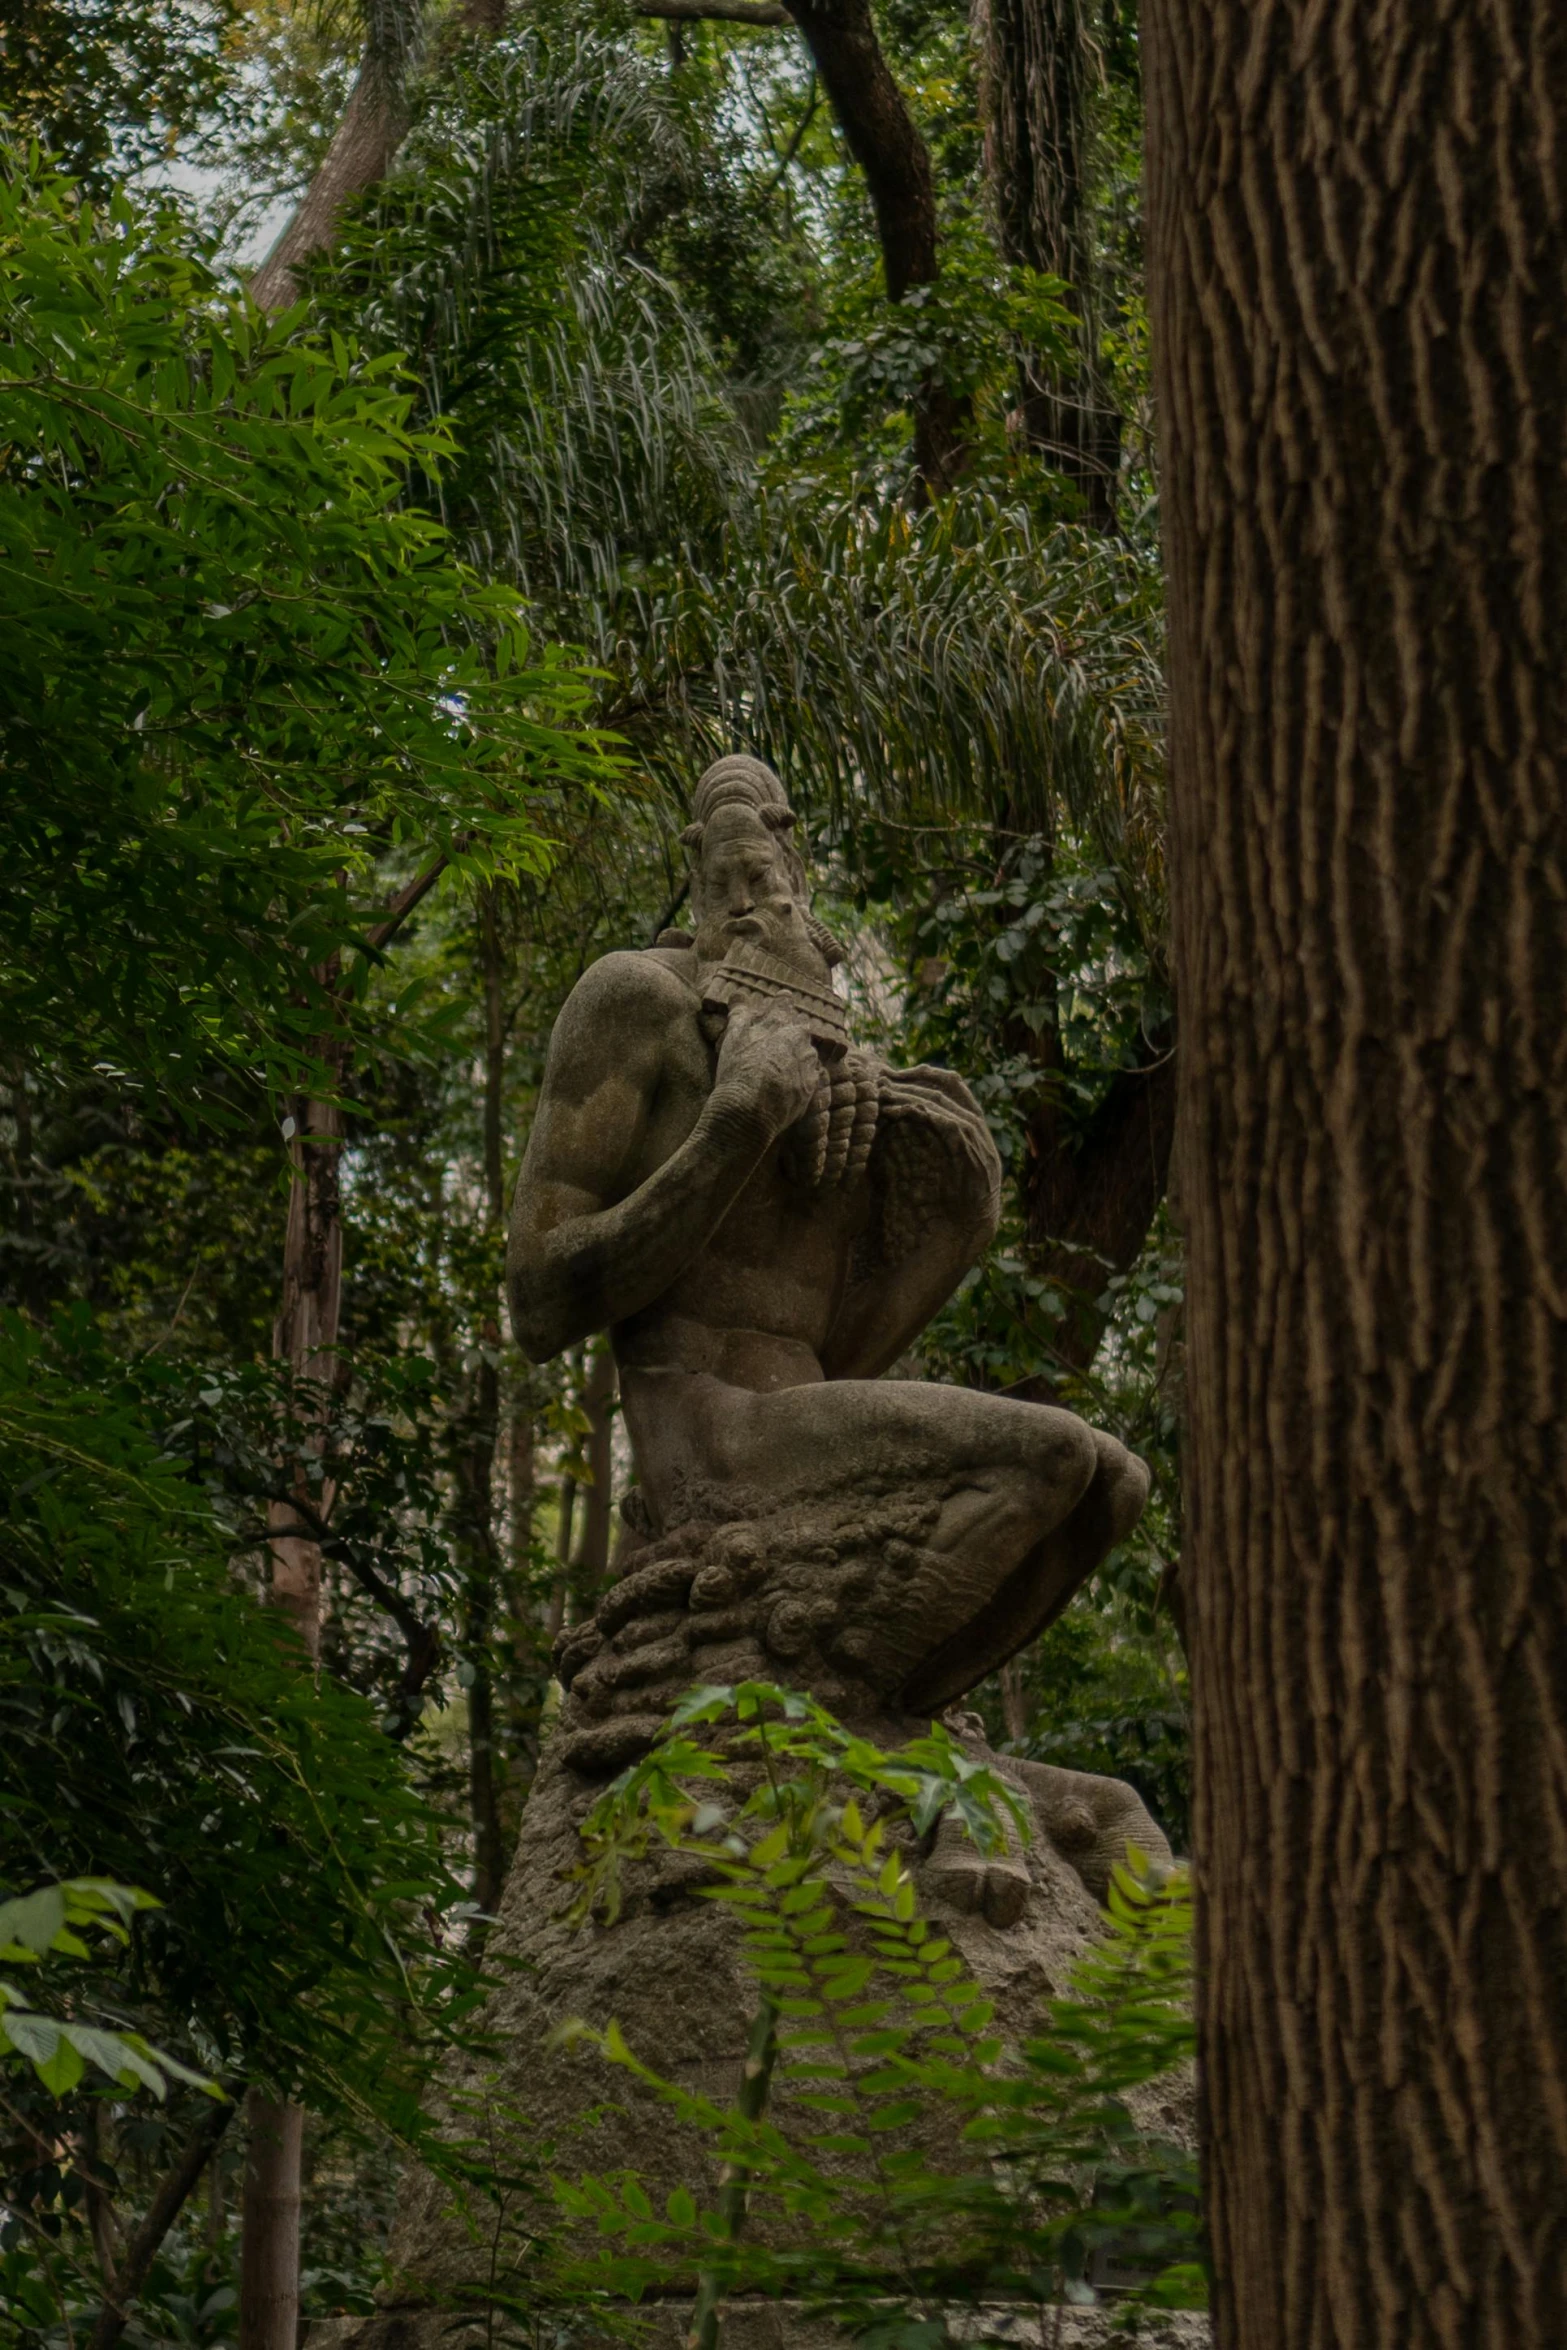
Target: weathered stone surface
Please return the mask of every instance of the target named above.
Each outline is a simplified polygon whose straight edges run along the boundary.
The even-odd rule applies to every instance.
[[[942,1068],[894,1069],[853,1045],[831,972],[842,951],[812,915],[781,786],[756,760],[723,759],[696,786],[691,934],[664,932],[654,950],[602,957],[577,985],[558,1019],[513,1209],[508,1272],[517,1337],[539,1360],[609,1328],[639,1477],[626,1551],[649,1545],[673,1604],[683,1604],[681,1554],[661,1547],[684,1529],[745,1521],[767,1527],[773,1609],[754,1632],[769,1659],[803,1674],[807,1657],[845,1667],[913,1711],[944,1706],[1041,1630],[1138,1516],[1147,1473],[1117,1442],[1068,1413],[991,1394],[884,1378],[991,1240],[999,1211],[1000,1163],[980,1109],[958,1076]],[[582,1659],[583,1704],[640,1682],[652,1692],[677,1674],[677,1656],[634,1662],[622,1646],[612,1658]],[[706,1555],[703,1607],[738,1598]],[[783,1521],[798,1535],[790,1574]]]
[[[639,1482],[624,1504],[618,1582],[556,1651],[564,1703],[532,1795],[492,1948],[509,1970],[489,2012],[503,2051],[497,2079],[458,2070],[441,2088],[456,2129],[480,2109],[561,2172],[640,2170],[655,2193],[681,2182],[712,2197],[707,2154],[651,2091],[556,2037],[564,2022],[618,2023],[634,2048],[664,2076],[723,2099],[737,2086],[754,1999],[727,1912],[697,1894],[701,1863],[673,1857],[636,1868],[618,1919],[573,1929],[562,1916],[582,1818],[607,1779],[646,1752],[670,1706],[690,1685],[763,1677],[806,1689],[884,1746],[910,1736],[1047,1624],[1137,1517],[1147,1489],[1143,1465],[1071,1414],[984,1393],[884,1378],[992,1237],[1000,1167],[978,1106],[951,1071],[890,1069],[854,1047],[830,975],[839,951],[811,914],[780,785],[758,762],[735,758],[712,768],[696,790],[694,934],[594,965],[561,1012],[514,1207],[510,1275],[517,1335],[540,1360],[606,1326],[611,1330]],[[1021,2039],[1098,1929],[1097,1900],[1128,1843],[1168,1860],[1163,1838],[1131,1790],[1111,1780],[1007,1762],[1039,1832],[989,1859],[945,1825],[918,1866],[923,1903],[995,2001],[1000,2032]],[[401,2278],[381,2315],[345,2332],[357,2350],[431,2350],[450,2340],[454,2303],[482,2309],[517,2252],[466,2233],[429,2177],[409,2181],[393,2247]],[[737,2304],[725,2320],[728,2350],[804,2350],[813,2335],[796,2313]],[[1095,2344],[1097,2319],[1063,2310],[1050,2343]],[[1185,2097],[1175,2090],[1143,2118],[1181,2134]],[[1190,2346],[1200,2337],[1180,2321],[1153,2340]],[[654,2333],[674,2340],[685,2322],[670,2304]]]

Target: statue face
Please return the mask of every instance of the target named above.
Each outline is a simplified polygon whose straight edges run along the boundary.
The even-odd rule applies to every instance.
[[[745,937],[780,950],[803,939],[802,908],[795,897],[788,853],[779,836],[744,809],[720,809],[705,827],[692,888],[697,948],[705,960],[721,961],[732,941]]]

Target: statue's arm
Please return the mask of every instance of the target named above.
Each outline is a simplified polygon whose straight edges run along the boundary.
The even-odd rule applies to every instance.
[[[877,1378],[904,1354],[991,1243],[999,1220],[1001,1165],[982,1112],[960,1079],[946,1070],[884,1071],[879,1132],[870,1167],[875,1204],[872,1223],[821,1356],[827,1378]]]
[[[682,993],[671,994],[637,957],[617,954],[592,967],[567,1001],[552,1036],[537,1113],[514,1197],[508,1249],[508,1281],[517,1340],[536,1362],[653,1304],[701,1251],[779,1131],[797,1116],[815,1087],[816,1057],[802,1026],[763,1015],[729,1024],[713,1087],[688,1137],[646,1176],[650,1118],[666,1068],[672,1024],[692,1010]]]
[[[994,1225],[973,1225],[932,1231],[895,1265],[883,1266],[849,1286],[821,1355],[824,1373],[829,1380],[877,1378],[899,1360],[949,1298],[992,1238]]]

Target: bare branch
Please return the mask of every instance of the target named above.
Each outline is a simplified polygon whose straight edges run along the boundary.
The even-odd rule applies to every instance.
[[[110,2282],[90,2339],[89,2350],[114,2350],[129,2319],[129,2306],[140,2292],[159,2249],[233,2117],[235,2105],[232,2095],[221,2102],[214,2101],[204,2112],[157,2191],[144,2218],[129,2241]]]
[[[447,867],[448,859],[443,852],[431,866],[409,883],[389,904],[382,919],[367,932],[366,943],[373,952],[380,952],[389,942]]]
[[[399,1696],[412,1725],[412,1708],[438,1666],[443,1653],[439,1627],[423,1619],[416,1608],[362,1554],[350,1539],[332,1531],[329,1524],[300,1492],[294,1491],[268,1496],[297,1513],[298,1523],[270,1525],[264,1540],[296,1539],[313,1542],[323,1555],[342,1565],[359,1585],[396,1624],[406,1644],[406,1661],[399,1683]]]
[[[807,103],[796,125],[788,146],[773,177],[763,192],[763,200],[770,198],[784,182],[797,157],[805,135],[817,113],[820,99],[819,78],[813,66],[810,80]]]

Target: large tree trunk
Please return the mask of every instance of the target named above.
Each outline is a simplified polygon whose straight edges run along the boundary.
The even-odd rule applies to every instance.
[[[1177,1167],[1189,1252],[1190,1569],[1207,2178],[1220,2350],[1554,2350],[1567,2340],[1567,1462],[1567,872],[1567,12],[1542,0],[1384,0],[1373,10],[1295,0],[1150,0],[1146,23],[1155,315],[1171,601],[1173,872],[1182,1062]]]

